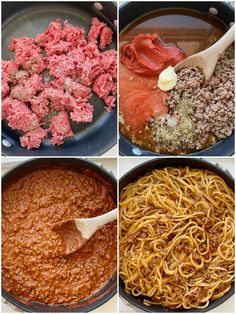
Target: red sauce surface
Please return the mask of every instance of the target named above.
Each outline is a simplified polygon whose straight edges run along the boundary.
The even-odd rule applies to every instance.
[[[131,42],[121,47],[121,62],[126,65],[129,70],[133,72],[147,77],[151,76],[158,76],[162,70],[171,65],[173,66],[185,58],[185,54],[174,44],[166,44],[161,41],[157,34],[140,34],[133,38]]]
[[[169,93],[160,90],[157,86],[158,77],[161,71],[170,65],[175,65],[185,57],[185,54],[173,44],[165,44],[159,39],[157,34],[139,34],[132,39],[131,41],[124,45],[121,44],[120,71],[120,111],[125,124],[129,126],[130,130],[140,130],[154,117],[165,115],[168,111],[165,101]]]
[[[141,129],[144,124],[150,121],[151,118],[155,116],[160,116],[166,114],[168,111],[165,101],[167,97],[167,93],[162,91],[158,88],[156,86],[157,81],[156,77],[149,78],[133,73],[127,69],[124,65],[120,64],[120,97],[119,108],[125,123],[127,125],[132,129]]]
[[[63,256],[64,248],[60,235],[52,230],[52,225],[60,221],[68,219],[92,217],[106,213],[115,207],[115,203],[107,189],[95,179],[74,171],[62,169],[46,169],[33,172],[3,188],[2,200],[2,282],[4,289],[19,297],[48,304],[59,304],[75,302],[87,298],[103,287],[112,276],[116,268],[116,241],[117,231],[115,222],[108,224],[96,232],[88,242],[78,251],[68,256]]]

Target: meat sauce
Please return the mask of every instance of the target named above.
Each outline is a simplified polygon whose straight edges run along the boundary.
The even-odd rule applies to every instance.
[[[36,301],[48,304],[60,304],[77,302],[92,295],[104,286],[114,273],[116,266],[116,241],[117,231],[115,222],[110,223],[98,230],[80,250],[68,256],[64,256],[64,247],[60,235],[52,230],[52,226],[59,221],[76,218],[85,218],[97,216],[105,213],[115,208],[115,203],[110,193],[98,180],[75,171],[62,169],[45,169],[35,171],[17,180],[2,190],[2,282],[4,289],[19,298],[23,298],[30,301]]]
[[[136,20],[125,28],[120,35],[120,45],[121,49],[133,41],[135,37],[141,34],[157,34],[161,40],[171,46],[175,45],[185,53],[185,56],[189,56],[205,49],[210,46],[222,36],[226,30],[226,26],[218,20],[209,15],[199,13],[195,11],[175,8],[176,9],[163,9],[144,16]],[[122,58],[122,53],[120,53],[120,103],[119,101],[121,119],[120,128],[121,133],[128,139],[135,144],[141,147],[158,153],[161,149],[154,143],[149,127],[149,122],[154,117],[166,114],[168,111],[165,101],[168,96],[167,92],[160,91],[156,86],[157,82],[157,76],[145,76],[141,73],[132,70]]]

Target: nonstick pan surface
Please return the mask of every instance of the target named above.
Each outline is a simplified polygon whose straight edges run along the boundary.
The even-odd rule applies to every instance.
[[[9,60],[14,58],[14,54],[7,49],[8,45],[14,37],[24,37],[22,36],[34,37],[38,34],[42,33],[51,21],[59,18],[63,21],[67,20],[72,24],[85,28],[86,35],[90,28],[90,24],[92,17],[96,16],[102,21],[106,22],[112,29],[114,33],[113,38],[113,42],[108,48],[116,48],[116,29],[113,22],[117,19],[117,7],[111,2],[99,2],[103,5],[103,10],[97,10],[94,6],[94,2],[2,2],[2,60]],[[103,154],[115,144],[117,139],[117,110],[115,109],[109,114],[104,108],[104,103],[97,96],[93,95],[90,101],[94,106],[94,115],[92,123],[83,123],[79,125],[72,123],[72,128],[75,135],[65,141],[64,145],[56,146],[50,145],[50,138],[44,141],[40,148],[28,150],[20,146],[19,141],[20,133],[8,127],[6,122],[2,122],[2,152],[4,155],[17,156],[58,155],[63,156],[72,155],[87,156]]]

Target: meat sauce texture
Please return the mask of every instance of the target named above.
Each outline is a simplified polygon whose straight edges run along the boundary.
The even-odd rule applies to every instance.
[[[97,231],[80,250],[68,256],[64,256],[64,246],[60,237],[52,228],[53,224],[66,219],[94,217],[105,213],[115,208],[115,203],[108,190],[95,179],[74,171],[62,169],[46,169],[35,171],[17,180],[2,190],[2,282],[4,289],[17,297],[49,304],[59,304],[77,302],[92,295],[106,284],[113,274],[116,268],[116,237],[117,233],[116,222],[109,223]]]
[[[120,100],[119,104],[121,117],[120,129],[122,134],[132,142],[140,147],[154,151],[159,152],[159,148],[154,142],[149,127],[149,123],[152,118],[164,115],[168,112],[168,107],[164,104],[168,96],[168,92],[161,91],[157,86],[157,80],[161,71],[169,65],[173,66],[187,56],[194,54],[205,49],[222,36],[225,30],[225,26],[220,22],[212,17],[201,14],[190,10],[178,9],[164,9],[144,16],[136,20],[125,28],[121,33],[120,38],[120,78],[119,82],[120,90]]]

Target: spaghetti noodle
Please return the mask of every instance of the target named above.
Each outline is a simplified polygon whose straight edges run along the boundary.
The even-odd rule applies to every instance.
[[[126,291],[134,296],[141,296],[145,305],[157,304],[171,309],[180,308],[206,308],[210,301],[222,297],[231,287],[234,277],[234,193],[219,176],[206,170],[192,169],[188,167],[180,168],[169,168],[153,170],[141,178],[125,187],[122,191],[120,201],[120,276],[124,282]]]

